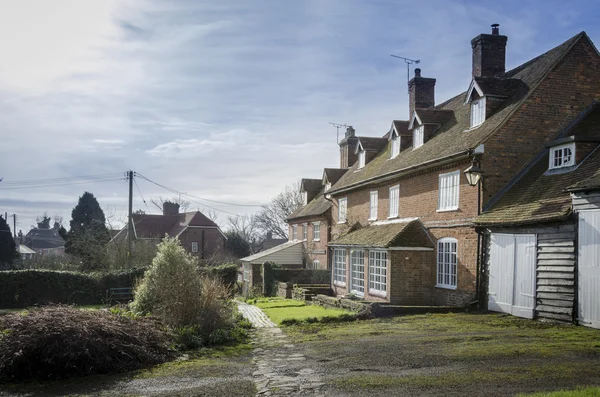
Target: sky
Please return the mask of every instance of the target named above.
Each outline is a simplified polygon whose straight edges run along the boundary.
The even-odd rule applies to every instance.
[[[40,214],[60,215],[67,226],[79,196],[90,190],[97,198],[112,224],[121,225],[126,218],[128,187],[124,175],[129,169],[165,186],[194,196],[190,209],[216,212],[218,223],[225,227],[230,216],[251,214],[287,186],[303,178],[321,178],[324,167],[339,167],[336,130],[329,122],[352,125],[360,136],[380,136],[387,132],[393,119],[408,119],[406,64],[391,54],[419,60],[423,76],[436,78],[436,103],[440,103],[468,89],[471,75],[471,39],[481,33],[490,33],[492,23],[500,23],[500,33],[508,36],[506,69],[514,67],[558,45],[583,30],[600,46],[600,8],[595,1],[371,0],[223,0],[219,1],[181,0],[0,0],[0,179],[0,213],[17,214],[17,228],[27,232]],[[141,178],[136,178],[134,210],[159,213],[150,200],[174,194]]]

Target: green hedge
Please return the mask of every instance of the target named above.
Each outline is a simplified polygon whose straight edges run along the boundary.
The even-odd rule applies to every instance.
[[[41,270],[30,270],[0,271],[0,308],[23,308],[35,305],[41,305],[53,303],[85,305],[104,303],[107,288],[133,287],[136,279],[143,276],[145,269],[133,269],[116,273],[93,273],[89,274],[65,271]]]
[[[329,270],[296,269],[272,269],[272,273],[273,279],[279,282],[288,282],[296,284],[330,284],[331,280],[331,271]]]
[[[202,267],[201,272],[208,275],[215,277],[219,277],[227,286],[234,286],[237,281],[239,265],[235,264],[223,264],[225,265]]]

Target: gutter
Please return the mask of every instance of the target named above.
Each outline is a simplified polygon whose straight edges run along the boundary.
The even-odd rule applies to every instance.
[[[447,156],[428,161],[412,166],[390,172],[386,174],[380,175],[361,181],[340,189],[332,191],[328,194],[335,195],[350,191],[373,182],[383,182],[401,176],[405,176],[413,172],[416,172],[443,165],[453,162],[458,159],[465,158],[470,158],[473,151],[473,149],[468,149]]]

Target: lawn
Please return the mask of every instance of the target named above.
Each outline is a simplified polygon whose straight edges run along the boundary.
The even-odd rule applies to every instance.
[[[526,394],[521,394],[517,397],[600,397],[600,387],[590,387],[586,388],[579,388],[575,390],[551,392],[546,393],[544,392],[540,393]]]
[[[286,332],[296,344],[305,346],[307,358],[316,362],[328,385],[327,395],[365,396],[370,395],[414,395],[477,396],[514,396],[520,393],[547,392],[561,390],[572,390],[580,386],[600,386],[600,330],[568,325],[555,325],[494,314],[432,314],[388,318],[348,323],[320,324],[304,324],[287,327]],[[584,389],[565,394],[547,395],[553,397],[572,396],[597,396],[597,389]]]
[[[257,299],[255,305],[262,309],[273,322],[280,325],[285,320],[296,320],[300,321],[310,319],[322,319],[326,317],[337,317],[350,314],[350,312],[339,309],[327,309],[323,307],[315,305],[309,305],[302,301],[278,298]]]

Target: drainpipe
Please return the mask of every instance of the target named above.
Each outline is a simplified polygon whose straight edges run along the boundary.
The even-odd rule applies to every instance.
[[[332,251],[328,246],[327,248],[327,254],[328,252],[327,259],[328,263],[327,264],[328,269],[331,270],[331,278],[330,282],[332,285],[333,279],[333,268],[331,251]],[[328,221],[327,234],[328,241],[331,241],[331,226],[332,222],[330,218]],[[334,202],[331,198],[331,194],[324,193],[324,198],[328,201],[332,203],[332,208],[335,204]]]
[[[482,256],[482,247],[483,237],[481,228],[476,228],[477,238],[477,252],[476,275],[476,300],[472,303],[477,303],[477,309],[482,309],[481,274],[483,262],[481,258]],[[481,185],[482,187],[484,177],[482,176],[478,184],[477,214],[479,216],[481,212]]]

